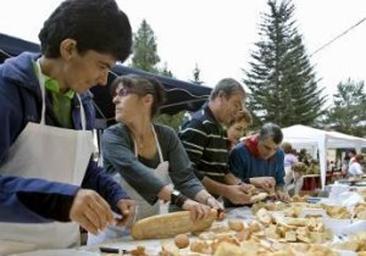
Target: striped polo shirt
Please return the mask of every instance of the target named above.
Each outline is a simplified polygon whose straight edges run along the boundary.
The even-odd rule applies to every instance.
[[[199,179],[202,179],[207,176],[217,181],[222,182],[225,175],[229,172],[228,165],[228,141],[226,132],[215,118],[207,103],[201,110],[193,114],[190,119],[185,122],[182,126],[179,136],[193,164],[196,174]]]

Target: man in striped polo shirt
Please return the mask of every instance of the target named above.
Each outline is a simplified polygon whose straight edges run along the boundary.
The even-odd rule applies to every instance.
[[[233,79],[229,78],[225,78],[218,83],[211,93],[209,101],[201,110],[193,114],[191,118],[183,124],[179,136],[195,168],[195,173],[209,192],[217,196],[222,196],[235,204],[245,204],[249,202],[250,196],[246,192],[250,187],[237,178],[229,171],[228,164],[228,158],[229,152],[227,134],[223,127],[229,125],[235,117],[236,113],[243,109],[245,101],[245,92],[240,83]]]

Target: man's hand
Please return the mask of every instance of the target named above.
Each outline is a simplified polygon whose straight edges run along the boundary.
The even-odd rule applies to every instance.
[[[272,177],[253,177],[255,178],[250,178],[250,184],[251,184],[259,188],[263,189],[269,193],[271,194],[273,193],[275,189],[276,183],[275,179]]]
[[[114,223],[114,221],[111,208],[108,204],[99,194],[92,190],[86,189],[80,189],[75,196],[70,212],[69,216],[71,220],[78,223],[85,229],[89,232],[93,234],[97,234],[99,230],[102,230],[109,225]]]
[[[122,219],[121,220],[117,220],[117,225],[120,226],[131,226],[133,223],[134,218],[136,214],[136,206],[135,201],[128,199],[122,199],[118,201],[117,206],[120,210],[122,215]]]
[[[209,206],[199,203],[190,199],[187,199],[184,203],[182,207],[185,210],[189,210],[191,214],[191,219],[194,221],[198,220],[203,219],[209,216],[211,209]]]
[[[226,188],[226,193],[225,191],[224,197],[231,201],[232,203],[237,204],[246,204],[250,203],[250,199],[251,195],[245,192],[242,186],[243,185],[228,185]]]
[[[254,185],[243,183],[238,184],[240,185],[241,190],[245,193],[250,195],[254,194],[255,190],[256,192],[256,187]]]

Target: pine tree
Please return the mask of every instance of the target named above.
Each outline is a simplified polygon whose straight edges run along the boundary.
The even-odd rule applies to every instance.
[[[254,115],[255,125],[259,126],[262,123],[269,121],[274,122],[284,127],[296,124],[312,125],[317,117],[323,114],[322,106],[325,101],[325,97],[321,95],[325,88],[318,88],[315,73],[307,55],[302,41],[302,37],[298,31],[293,18],[295,8],[290,0],[285,0],[278,4],[276,0],[270,0],[267,2],[269,9],[269,13],[262,14],[262,22],[259,27],[260,40],[255,44],[256,50],[251,53],[250,67],[248,71],[244,71],[245,75],[244,82],[250,90],[249,99],[249,107]]]
[[[364,89],[364,82],[362,81],[357,82],[349,79],[344,82],[340,82],[337,86],[337,93],[333,95],[334,106],[328,111],[327,116],[326,123],[328,127],[335,129],[340,132],[351,134],[357,136],[366,136],[366,114],[365,110],[366,106],[366,95]]]
[[[157,44],[155,35],[153,30],[146,20],[143,20],[137,32],[134,36],[133,54],[131,67],[140,69],[149,72],[169,77],[174,77],[174,76],[171,70],[170,71],[166,62],[162,68],[158,67],[158,63],[160,62],[160,58],[157,52]],[[174,115],[161,114],[157,116],[155,121],[159,123],[167,125],[177,130],[178,130],[180,124],[182,123],[184,112],[181,112]]]
[[[150,72],[157,73],[156,64],[160,62],[160,58],[157,53],[157,47],[156,38],[152,29],[145,19],[144,19],[141,24],[136,34],[134,34],[133,54],[131,67],[141,69]]]
[[[196,62],[195,67],[193,71],[193,80],[190,80],[194,83],[199,85],[203,84],[203,81],[200,80],[200,72],[201,72],[200,68],[199,68],[197,63]]]
[[[167,63],[165,61],[163,68],[158,68],[157,72],[162,75],[165,76],[173,78],[174,76],[172,72],[168,67]]]

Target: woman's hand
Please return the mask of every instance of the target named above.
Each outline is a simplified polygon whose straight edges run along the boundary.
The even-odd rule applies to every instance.
[[[206,200],[206,205],[207,205],[214,209],[219,210],[223,210],[224,208],[222,204],[216,200],[213,196],[209,196]]]
[[[199,203],[190,199],[187,199],[184,203],[182,207],[185,211],[186,210],[190,211],[191,215],[191,219],[194,221],[203,219],[209,216],[211,209],[209,206]]]
[[[167,185],[163,187],[158,194],[158,198],[163,201],[166,202],[170,201],[171,197],[171,196],[173,189],[171,185]]]
[[[117,206],[120,210],[122,215],[122,219],[121,220],[117,220],[117,224],[115,225],[122,226],[126,226],[130,227],[133,223],[134,217],[135,219],[136,210],[136,206],[135,201],[128,199],[120,199],[117,204]]]

